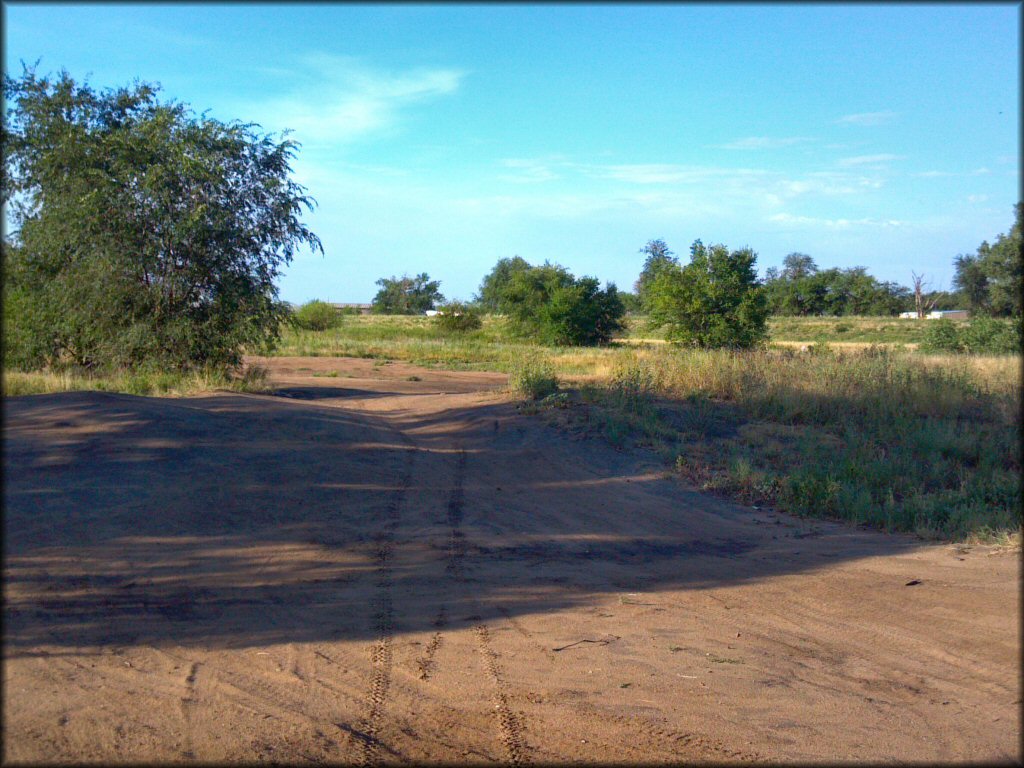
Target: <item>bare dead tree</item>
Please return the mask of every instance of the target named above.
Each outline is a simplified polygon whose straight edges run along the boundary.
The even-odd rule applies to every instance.
[[[924,280],[925,275],[919,275],[912,271],[913,284],[916,314],[918,319],[924,319],[927,313],[933,309],[937,302],[937,298],[926,299],[924,295],[924,290],[931,284]]]

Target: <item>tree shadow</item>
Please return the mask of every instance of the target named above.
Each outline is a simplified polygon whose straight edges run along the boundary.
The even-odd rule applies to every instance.
[[[455,622],[562,610],[592,604],[597,596],[626,591],[655,595],[669,590],[717,588],[816,569],[838,561],[909,551],[920,544],[910,537],[875,534],[832,523],[802,524],[753,512],[681,487],[648,463],[597,443],[571,440],[503,403],[462,407],[424,416],[398,411],[385,418],[323,405],[232,395],[173,401],[93,392],[11,398],[4,401],[4,521],[5,639],[7,657],[40,653],[39,648],[86,648],[104,645],[189,644],[228,648],[377,637],[380,595],[387,590],[395,633],[432,631],[441,606]],[[324,398],[380,394],[323,386]]]

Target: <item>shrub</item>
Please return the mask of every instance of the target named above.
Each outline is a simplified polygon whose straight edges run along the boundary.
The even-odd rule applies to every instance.
[[[954,321],[947,319],[928,321],[930,323],[926,327],[924,337],[919,346],[920,351],[931,352],[960,352],[964,350],[958,327]]]
[[[318,300],[312,300],[303,305],[296,310],[291,321],[298,327],[305,330],[320,331],[339,326],[342,319],[337,310],[329,303]]]
[[[981,316],[973,318],[966,324],[960,324],[948,319],[931,320],[925,330],[924,338],[919,347],[923,352],[960,352],[974,354],[1012,354],[1021,352],[1021,320],[1016,318],[1010,321]]]
[[[590,277],[576,278],[562,266],[545,263],[544,265],[514,272],[509,279],[504,289],[502,308],[511,318],[518,331],[549,345],[584,346],[608,343],[614,332],[623,328],[624,307],[615,286],[611,284],[601,291],[597,278]]]
[[[754,267],[757,255],[748,248],[731,252],[723,245],[704,246],[699,239],[691,247],[691,263],[684,267],[669,263],[659,270],[648,289],[649,318],[653,325],[667,327],[667,339],[702,348],[750,348],[762,345],[767,340],[767,304],[763,288],[759,285]]]
[[[451,302],[442,306],[438,310],[439,314],[434,319],[434,323],[444,332],[462,333],[482,328],[482,320],[479,312],[474,306],[459,302]]]
[[[965,351],[970,353],[1011,354],[1021,352],[1021,322],[1019,318],[1009,321],[983,316],[971,319],[966,326],[961,329],[960,336]]]
[[[538,362],[526,359],[514,365],[509,376],[509,389],[515,394],[534,400],[540,400],[558,391],[558,380],[552,367],[547,362]]]

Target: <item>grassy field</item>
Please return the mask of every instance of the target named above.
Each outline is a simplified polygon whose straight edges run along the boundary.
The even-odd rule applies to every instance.
[[[619,344],[604,348],[546,348],[510,338],[501,318],[489,318],[480,331],[445,337],[425,317],[348,317],[340,328],[322,332],[288,331],[278,353],[286,355],[339,355],[394,359],[443,368],[510,372],[522,391],[544,392],[551,377],[561,382],[564,390],[527,406],[570,428],[598,434],[619,447],[639,442],[652,446],[691,484],[756,505],[769,505],[807,517],[828,517],[936,538],[1002,540],[1020,529],[1020,357],[934,356],[900,347],[914,343],[922,324],[888,318],[782,319],[773,324],[774,341],[815,343],[809,354],[783,347],[750,352],[680,350],[664,344]],[[837,336],[862,344],[828,346],[821,343]]]

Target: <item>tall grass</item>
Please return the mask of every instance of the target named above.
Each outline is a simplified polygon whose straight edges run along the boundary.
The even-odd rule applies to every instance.
[[[798,515],[838,518],[890,530],[913,531],[928,537],[961,538],[980,531],[1016,532],[1021,526],[1020,371],[1016,366],[951,357],[940,360],[878,348],[857,352],[799,355],[779,350],[741,353],[664,350],[635,356],[636,376],[652,378],[657,395],[677,404],[676,465],[693,483],[756,503],[770,504]]]
[[[75,391],[104,391],[146,396],[184,396],[221,389],[229,389],[235,391],[260,392],[269,390],[265,368],[249,365],[234,375],[218,370],[199,370],[185,373],[163,372],[123,372],[104,375],[93,375],[68,371],[50,372],[32,372],[4,371],[2,380],[4,397]]]

